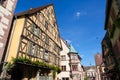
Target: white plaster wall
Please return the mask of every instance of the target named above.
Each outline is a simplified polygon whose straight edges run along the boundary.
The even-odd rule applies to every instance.
[[[57,78],[62,79],[62,77],[69,77],[70,79],[70,71],[69,73],[70,69],[69,63],[69,59],[68,52],[69,54],[69,49],[65,43],[64,43],[62,39],[61,38],[61,42],[63,50],[60,52],[60,55],[65,55],[66,56],[66,60],[64,61],[60,61],[60,66],[65,65],[66,67],[66,71],[61,71],[57,76]]]
[[[60,55],[65,55],[66,56],[66,60],[65,61],[61,61],[60,64],[61,65],[66,65],[66,71],[70,71],[69,60],[69,55],[68,57],[69,49],[65,43],[64,44],[63,40],[61,40],[62,47],[63,49],[60,53]]]
[[[78,68],[79,74],[81,75],[80,79],[81,77],[81,80],[84,80],[84,78],[83,74],[84,76],[83,71],[82,65],[80,60],[78,64]]]

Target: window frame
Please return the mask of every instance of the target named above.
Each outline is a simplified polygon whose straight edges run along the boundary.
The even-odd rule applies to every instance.
[[[28,50],[28,54],[34,56],[35,52],[35,44],[31,42],[29,42]]]
[[[62,80],[69,80],[69,77],[63,77]]]
[[[61,67],[62,71],[66,71],[66,65],[62,65]]]
[[[45,21],[45,27],[48,31],[48,23],[49,22]]]
[[[45,43],[49,44],[49,38],[46,34]]]
[[[43,58],[45,61],[49,61],[49,52],[44,49],[43,52]]]
[[[76,55],[74,54],[71,55],[71,60],[76,60]]]
[[[40,50],[39,46],[36,46],[36,53],[35,51],[36,57],[40,58]]]
[[[66,59],[66,55],[61,55],[61,61],[65,61]]]
[[[78,65],[74,64],[76,65],[72,65],[72,70],[74,71],[78,71]]]

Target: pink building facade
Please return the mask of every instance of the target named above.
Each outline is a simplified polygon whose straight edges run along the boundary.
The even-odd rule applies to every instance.
[[[12,20],[14,12],[14,10],[16,6],[17,0],[0,0],[0,74],[2,69],[3,63],[5,63],[4,59],[5,61],[5,58],[7,45],[8,39],[9,41],[9,37],[11,26],[10,28]]]

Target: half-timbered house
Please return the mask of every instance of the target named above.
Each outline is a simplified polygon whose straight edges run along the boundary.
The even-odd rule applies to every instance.
[[[11,78],[15,80],[49,80],[47,79],[51,80],[55,79],[56,74],[57,76],[57,70],[58,72],[60,71],[59,67],[59,63],[60,57],[59,53],[62,48],[61,45],[59,32],[57,24],[56,17],[53,4],[50,4],[48,5],[36,8],[30,8],[30,10],[16,14],[15,14],[13,22],[11,35],[10,37],[9,44],[7,52],[8,56],[7,54],[6,58],[8,62],[8,65],[5,66],[7,66],[12,65],[10,69],[8,68],[10,75],[11,73]]]

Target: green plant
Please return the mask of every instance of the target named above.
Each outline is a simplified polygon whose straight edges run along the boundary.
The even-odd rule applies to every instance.
[[[61,71],[60,67],[56,66],[55,65],[54,70],[59,73],[61,72]]]
[[[20,58],[12,58],[13,63],[15,63],[19,62],[24,63],[24,61],[22,57],[18,57]]]
[[[5,69],[8,71],[15,66],[13,65],[15,64],[13,64],[9,62],[9,63],[6,64]]]
[[[18,58],[14,58],[11,60],[15,63],[19,63],[18,62],[27,64],[31,64],[32,63],[31,59],[27,58],[19,57]]]
[[[54,66],[53,65],[49,65],[50,70],[51,69],[54,69]]]
[[[42,66],[42,62],[41,62],[37,60],[35,61],[33,61],[32,64],[36,66]]]
[[[88,80],[88,79],[87,75],[84,79],[84,80]]]
[[[53,78],[57,77],[56,76],[56,72],[57,71],[53,70]]]
[[[24,60],[24,63],[31,64],[32,63],[31,59],[27,58],[22,59]]]
[[[34,61],[33,61],[29,58],[24,57],[26,58],[20,57],[16,58],[14,58],[12,59],[13,63],[19,63],[30,64],[35,66],[47,68],[52,69],[54,73],[58,72],[59,74],[61,71],[61,70],[59,66],[49,65],[49,64],[38,60]]]

